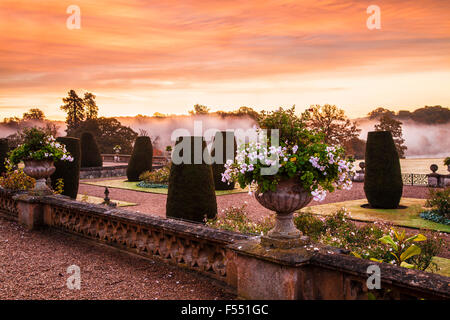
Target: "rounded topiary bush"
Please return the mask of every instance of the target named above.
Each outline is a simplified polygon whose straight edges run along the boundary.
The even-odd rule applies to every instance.
[[[97,142],[95,138],[91,132],[84,132],[81,136],[81,167],[101,167],[103,163],[100,151]]]
[[[224,173],[225,169],[224,165],[228,159],[232,160],[236,157],[237,145],[234,135],[233,131],[218,131],[215,136],[213,143],[212,142],[211,156],[213,159],[212,170],[213,168],[213,177],[215,185],[215,190],[233,190],[235,186],[234,182],[229,184],[222,181],[222,173]]]
[[[368,135],[365,156],[365,167],[364,190],[368,201],[371,207],[390,209],[398,207],[402,193],[403,185],[399,157],[390,131],[377,131],[375,132],[369,132]]]
[[[169,180],[168,194],[166,206],[166,217],[179,218],[199,222],[203,222],[205,217],[212,220],[217,214],[217,205],[214,187],[213,175],[208,152],[204,152],[206,148],[206,143],[202,137],[188,137],[179,137],[172,157],[172,162]],[[191,157],[187,161],[183,161],[179,164],[173,159],[178,155],[183,156],[183,149],[179,150],[182,145],[190,149]],[[194,145],[201,146],[201,160],[199,164],[194,163]]]
[[[81,162],[81,146],[80,139],[71,137],[60,137],[55,140],[60,143],[65,145],[67,150],[74,159],[72,162],[66,161],[58,161],[54,163],[56,169],[53,175],[51,176],[52,188],[56,190],[56,186],[58,179],[63,179],[64,186],[62,194],[70,197],[76,199],[78,191],[79,185],[79,181]]]
[[[128,181],[139,181],[139,177],[143,172],[152,170],[153,153],[153,149],[150,137],[146,136],[139,136],[136,140],[134,145],[132,154],[130,159],[128,163],[127,171],[127,175]]]
[[[5,161],[8,156],[8,154],[7,156],[9,150],[8,141],[6,138],[2,138],[1,140],[0,138],[0,175],[5,172],[6,172],[5,163]]]

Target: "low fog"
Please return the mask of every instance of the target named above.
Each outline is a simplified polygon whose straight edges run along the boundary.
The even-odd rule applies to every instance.
[[[409,158],[440,158],[449,156],[450,150],[450,124],[431,125],[425,124],[420,124],[411,120],[400,120],[402,123],[403,137],[405,140],[405,145],[407,146],[406,157]],[[361,139],[367,140],[367,133],[374,130],[374,126],[378,123],[377,120],[357,119],[358,127],[362,130],[360,136]]]
[[[245,131],[253,127],[255,121],[249,117],[233,117],[205,116],[197,115],[195,116],[182,116],[162,118],[144,118],[122,117],[116,118],[124,125],[129,126],[135,131],[145,130],[155,143],[157,148],[163,149],[168,145],[172,145],[175,143],[171,139],[172,133],[177,129],[185,129],[186,134],[181,132],[177,135],[205,135],[207,142],[211,142],[212,137],[214,130],[241,129]],[[403,136],[407,147],[406,158],[440,158],[449,156],[450,150],[450,124],[430,125],[422,124],[409,120],[402,120]],[[361,130],[360,138],[366,140],[368,131],[373,131],[377,120],[364,119],[356,119],[358,126]],[[7,137],[17,131],[2,124],[0,127],[0,137]],[[58,135],[61,136],[65,135],[65,123],[60,121],[54,122],[58,128]],[[196,121],[201,133],[194,132],[194,124]],[[35,121],[31,125],[43,126],[43,122]],[[242,136],[238,134],[236,139],[241,140]]]

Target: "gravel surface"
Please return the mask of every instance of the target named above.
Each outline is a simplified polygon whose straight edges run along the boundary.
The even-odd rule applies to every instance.
[[[188,300],[205,299],[211,300],[218,299],[232,299],[236,297],[227,293],[212,280],[193,272],[156,260],[151,260],[128,254],[106,246],[97,245],[79,238],[47,230],[37,231],[27,231],[16,223],[0,218],[0,299],[137,299],[184,299]],[[67,268],[72,265],[80,266],[81,282],[80,290],[68,290],[66,283],[71,274],[67,272]]]
[[[137,203],[137,206],[124,207],[124,209],[165,217],[165,212],[167,195],[159,194],[147,193],[136,191],[113,188],[109,188],[110,194],[110,198],[114,200],[120,200]],[[233,194],[217,196],[217,202],[219,213],[222,210],[232,206],[239,206],[247,202],[247,210],[250,217],[254,220],[259,220],[272,212],[260,205],[253,196],[250,196],[246,193],[240,193],[238,194]],[[352,190],[339,190],[326,196],[328,197],[322,202],[318,202],[312,201],[310,205],[314,205],[360,199],[365,198],[363,187],[363,183],[354,183]],[[427,187],[404,186],[403,193],[403,197],[418,198],[426,198],[428,191]],[[85,194],[100,197],[104,197],[104,187],[88,185],[80,183],[79,194]]]

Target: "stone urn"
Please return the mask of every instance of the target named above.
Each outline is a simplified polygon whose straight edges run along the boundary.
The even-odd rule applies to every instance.
[[[310,192],[305,190],[297,178],[282,179],[277,186],[276,191],[269,191],[262,193],[258,191],[255,192],[255,198],[261,205],[268,209],[276,212],[275,227],[268,232],[267,236],[261,236],[261,244],[264,246],[270,246],[280,248],[289,248],[301,246],[309,242],[309,238],[303,235],[295,226],[293,220],[293,216],[294,212],[306,206],[312,199]]]
[[[51,189],[47,186],[46,182],[47,178],[51,176],[55,171],[56,169],[53,163],[53,160],[48,159],[42,160],[34,160],[24,160],[25,166],[23,170],[27,175],[35,179],[36,183],[34,188],[31,192],[37,195],[43,195],[52,194]]]

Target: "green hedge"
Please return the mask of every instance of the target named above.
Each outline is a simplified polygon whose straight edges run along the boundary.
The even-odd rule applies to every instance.
[[[79,181],[81,162],[81,146],[80,139],[71,137],[60,137],[55,139],[60,143],[65,145],[67,150],[71,155],[75,159],[71,162],[65,161],[59,161],[55,162],[56,171],[54,173],[51,177],[52,187],[54,189],[56,188],[56,184],[58,179],[62,178],[64,183],[63,193],[62,194],[70,197],[76,199],[78,191],[79,185]]]
[[[5,161],[8,156],[9,147],[8,144],[8,139],[4,138],[3,138],[1,139],[0,140],[0,174],[6,172],[5,163]]]
[[[390,131],[379,131],[377,132],[369,132],[368,134],[365,157],[365,168],[364,191],[370,205],[375,208],[379,208],[390,209],[398,207],[402,194],[403,184],[401,174],[401,170],[399,157]]]
[[[91,132],[84,132],[81,136],[81,168],[90,167],[102,167],[103,162],[99,148],[95,138]]]
[[[215,190],[233,190],[235,187],[235,183],[233,182],[229,184],[222,181],[222,174],[225,170],[224,165],[228,159],[234,160],[236,154],[237,148],[237,144],[234,135],[233,131],[218,131],[215,136],[214,140],[212,144],[211,155],[215,161],[212,165],[213,173],[213,177],[215,185]],[[232,144],[232,152],[231,156],[227,154],[227,144],[230,145]],[[216,148],[218,150],[222,149],[221,156],[219,152],[216,152]]]
[[[181,137],[177,139],[177,143],[175,147],[175,153],[177,150],[177,145],[184,141],[188,141],[191,151],[191,162],[178,164],[172,163],[170,172],[168,194],[166,206],[166,217],[179,218],[199,222],[204,222],[205,215],[209,219],[214,218],[217,214],[217,207],[212,168],[210,164],[210,159],[206,159],[204,153],[202,157],[202,163],[198,164],[194,164],[194,144],[202,145],[202,153],[206,148],[206,143],[202,137],[187,137]],[[184,152],[180,152],[181,157]],[[206,157],[210,156],[206,152]]]
[[[134,146],[132,154],[128,163],[127,171],[127,175],[128,181],[139,181],[139,177],[143,172],[152,170],[153,151],[152,143],[149,136],[139,136],[136,140]]]

